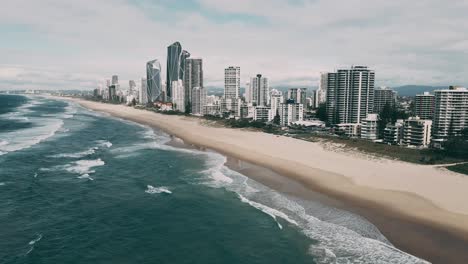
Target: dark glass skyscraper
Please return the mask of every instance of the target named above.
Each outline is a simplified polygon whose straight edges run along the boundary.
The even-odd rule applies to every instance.
[[[153,60],[148,62],[147,62],[146,66],[147,76],[147,99],[149,102],[153,102],[157,100],[163,100],[162,86],[161,75],[161,66],[158,60]]]
[[[172,82],[177,80],[182,79],[181,72],[183,76],[183,72],[181,69],[181,60],[182,48],[180,43],[178,41],[167,47],[167,70],[166,87],[168,100],[170,100],[172,96]]]
[[[185,105],[190,104],[192,96],[192,89],[196,87],[204,88],[203,81],[203,63],[201,58],[194,58],[192,59],[186,59],[184,63],[185,64],[184,77],[185,99]]]

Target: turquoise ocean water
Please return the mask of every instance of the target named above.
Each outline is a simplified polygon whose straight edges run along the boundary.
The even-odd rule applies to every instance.
[[[40,97],[12,95],[0,95],[0,263],[421,263],[418,259],[394,248],[374,226],[359,216],[312,201],[305,201],[276,192],[224,166],[225,157],[216,153],[177,148],[166,145],[170,138],[167,134],[134,123],[84,109],[74,104]]]

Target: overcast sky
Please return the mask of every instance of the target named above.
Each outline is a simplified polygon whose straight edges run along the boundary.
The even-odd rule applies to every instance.
[[[241,66],[242,84],[248,81],[248,77],[260,73],[268,77],[271,85],[317,86],[318,73],[352,65],[367,65],[376,71],[377,84],[391,86],[408,84],[435,85],[468,85],[468,0],[462,0],[296,0],[67,0],[2,0],[0,10],[0,89],[76,89],[91,89],[117,73],[126,87],[129,79],[139,79],[145,75],[145,62],[154,59],[160,59],[165,72],[166,46],[178,40],[193,56],[204,58],[205,86],[223,86],[224,68],[230,65]]]

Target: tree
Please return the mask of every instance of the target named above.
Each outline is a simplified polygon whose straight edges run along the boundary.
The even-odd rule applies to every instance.
[[[279,112],[277,109],[276,114],[273,120],[273,123],[277,125],[280,125],[280,117]]]
[[[327,114],[326,103],[321,103],[318,108],[316,112],[316,117],[320,120],[326,122],[327,120]]]
[[[192,112],[191,109],[191,103],[187,103],[185,109],[185,114],[190,114]]]
[[[135,98],[134,97],[131,103],[133,107],[134,106],[137,104],[137,103]]]

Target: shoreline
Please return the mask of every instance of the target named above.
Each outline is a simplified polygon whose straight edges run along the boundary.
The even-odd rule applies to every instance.
[[[468,262],[468,252],[464,252],[468,245],[468,226],[462,223],[468,222],[468,215],[443,209],[423,197],[413,193],[390,189],[384,190],[361,185],[348,177],[335,173],[303,164],[298,161],[269,156],[251,149],[246,150],[230,142],[224,142],[217,140],[196,137],[188,128],[180,125],[190,125],[192,129],[197,121],[191,118],[183,118],[164,115],[117,105],[111,105],[74,99],[76,103],[95,111],[105,112],[114,116],[130,120],[163,130],[169,134],[182,139],[186,143],[214,150],[229,157],[250,163],[278,174],[297,183],[310,191],[319,193],[337,202],[337,208],[344,209],[362,216],[378,227],[381,232],[397,247],[411,254],[436,263],[453,263]],[[259,134],[271,141],[277,137],[257,132],[251,132],[229,129],[235,133],[252,135]],[[255,174],[238,171],[255,180]],[[203,127],[203,130],[228,130],[224,129]],[[168,122],[180,122],[181,124],[171,126]],[[282,137],[280,140],[293,141]],[[274,190],[282,189],[276,185]],[[399,235],[405,233],[405,238]],[[202,126],[196,123],[197,128]],[[251,155],[242,155],[247,152]],[[270,182],[270,187],[275,184]],[[382,163],[388,161],[376,161]]]

